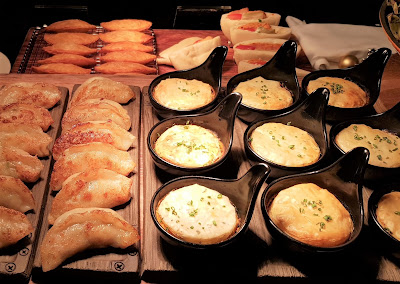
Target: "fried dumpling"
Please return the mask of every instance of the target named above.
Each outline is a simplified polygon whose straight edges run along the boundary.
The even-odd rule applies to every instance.
[[[47,64],[43,64],[39,66],[33,66],[32,68],[34,72],[44,74],[90,74],[92,70],[88,68],[84,68],[74,64],[66,63],[49,63]]]
[[[38,180],[42,171],[44,167],[40,160],[35,156],[33,156],[26,152],[20,149],[11,147],[4,147],[0,145],[0,175],[10,176],[13,177],[18,178],[25,182],[34,182]]]
[[[18,123],[0,123],[0,145],[22,149],[32,155],[36,155],[42,157],[49,156],[50,154],[49,146],[52,141],[52,139],[49,135],[44,132],[40,126]]]
[[[89,99],[100,98],[111,100],[119,103],[124,104],[131,100],[131,99],[135,98],[135,94],[131,88],[127,85],[121,82],[116,81],[105,77],[96,76],[87,80],[76,89],[70,102],[70,106],[82,101]]]
[[[149,45],[147,45],[140,43],[128,41],[123,41],[121,42],[117,42],[111,43],[104,45],[99,52],[104,53],[118,51],[125,51],[136,50],[144,52],[153,52],[153,47]]]
[[[54,106],[61,98],[61,92],[57,86],[51,84],[43,83],[19,82],[6,85],[0,91],[0,105],[8,105],[14,103],[20,103],[31,104],[43,107],[48,109]]]
[[[35,201],[32,193],[29,189],[20,179],[8,176],[0,175],[0,206],[16,210],[24,213],[35,208]]]
[[[72,33],[74,32],[69,33],[65,32],[65,33],[61,32],[63,33],[45,33],[44,35],[44,39],[47,43],[52,44],[67,42],[75,43],[76,44],[89,45],[97,41],[99,38],[98,34],[78,33]]]
[[[40,248],[42,267],[44,272],[55,269],[71,256],[90,248],[99,248],[112,247],[124,249],[133,245],[140,239],[138,232],[134,227],[122,218],[118,213],[111,209],[99,208],[78,208],[69,211],[60,216],[46,234]]]
[[[91,48],[84,45],[67,42],[64,42],[55,44],[51,45],[42,47],[44,51],[51,54],[70,54],[85,55],[89,55],[93,54],[97,52],[97,48]]]
[[[106,74],[154,74],[157,72],[156,68],[147,66],[143,64],[132,62],[119,62],[115,61],[117,62],[109,62],[98,65],[94,67],[96,72],[98,72]]]
[[[62,63],[67,64],[71,64],[76,65],[82,67],[90,66],[94,66],[96,64],[96,60],[93,58],[89,58],[81,55],[73,54],[57,54],[50,57],[36,61],[40,64]]]
[[[116,19],[118,20],[113,20],[106,22],[101,22],[100,24],[104,29],[109,30],[128,30],[141,31],[149,29],[152,26],[152,22],[146,20],[140,19]]]
[[[26,215],[16,210],[7,208],[0,205],[0,248],[6,247],[16,243],[23,238],[33,232],[33,227]]]
[[[130,117],[128,113],[120,104],[110,100],[104,99],[89,99],[76,104],[72,107],[68,108],[63,117],[62,122],[62,131],[65,132],[72,128],[75,124],[89,121],[110,120],[117,124],[126,130],[129,130],[131,126],[131,121]]]
[[[51,190],[60,190],[64,181],[73,174],[84,171],[102,168],[112,170],[120,174],[127,176],[134,170],[136,165],[131,156],[127,151],[119,150],[109,144],[98,142],[93,142],[91,143],[76,145],[70,147],[64,151],[62,155],[54,164],[53,171],[51,175],[50,186]]]
[[[128,41],[143,43],[145,43],[151,40],[152,36],[150,34],[142,33],[144,32],[134,31],[119,30],[117,31],[113,31],[99,34],[100,40],[101,40],[106,43],[111,43],[115,42]]]
[[[57,32],[55,33],[62,32],[87,32],[91,30],[96,29],[96,26],[89,23],[85,21],[78,19],[66,19],[68,20],[63,20],[55,22],[47,26],[45,30],[47,32]]]
[[[131,193],[132,179],[107,169],[96,169],[75,174],[69,177],[63,184],[62,188],[57,194],[53,200],[50,213],[48,218],[49,224],[53,224],[57,218],[66,212],[76,208],[86,208],[90,207],[111,208],[121,205],[129,201],[131,197]]]
[[[0,123],[15,123],[32,124],[37,125],[41,127],[43,131],[47,131],[50,126],[54,121],[49,111],[45,108],[33,105],[33,104],[18,103],[14,103],[9,105],[4,106],[0,106]]]
[[[156,59],[156,55],[149,53],[140,51],[136,51],[135,50],[131,51],[120,51],[110,52],[100,57],[101,62],[131,62],[145,64],[149,63],[155,60]]]
[[[108,121],[92,121],[76,124],[69,130],[56,139],[52,151],[53,159],[58,160],[64,151],[73,145],[84,144],[94,142],[101,142],[110,144],[121,150],[128,150],[132,145],[136,138],[135,136],[115,123],[110,120]]]

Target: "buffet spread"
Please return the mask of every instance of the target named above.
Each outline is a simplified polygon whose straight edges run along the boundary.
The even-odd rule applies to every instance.
[[[292,36],[289,28],[279,26],[280,15],[245,8],[221,16],[221,31],[189,31],[152,30],[150,21],[136,19],[114,20],[96,26],[76,19],[57,22],[45,27],[30,30],[11,74],[0,77],[0,131],[2,158],[2,190],[9,188],[12,199],[23,199],[22,207],[15,208],[2,201],[0,215],[10,238],[1,239],[0,272],[5,279],[39,282],[44,279],[80,277],[155,282],[186,280],[194,277],[199,281],[272,281],[276,279],[319,279],[323,276],[335,281],[400,281],[397,232],[390,222],[383,225],[377,209],[381,195],[398,192],[400,113],[398,99],[391,100],[387,108],[380,98],[381,92],[393,92],[385,83],[396,85],[396,75],[385,77],[384,70],[392,54],[389,48],[376,49],[360,63],[340,69],[317,71],[309,67],[301,47]],[[346,126],[353,144],[346,148],[336,139]],[[396,55],[395,62],[388,67],[395,71],[400,64]],[[306,219],[307,226],[295,227]],[[376,129],[363,129],[366,124]]]

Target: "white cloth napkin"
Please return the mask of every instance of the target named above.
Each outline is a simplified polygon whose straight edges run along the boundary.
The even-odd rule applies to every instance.
[[[327,23],[328,24],[312,23],[308,24],[292,16],[286,16],[287,25],[292,29],[292,33],[297,39],[314,69],[318,70],[329,69],[336,69],[341,58],[347,55],[354,55],[361,61],[366,58],[370,49],[378,49],[382,47],[390,48],[392,52],[396,52],[395,48],[390,43],[381,27],[358,25]]]

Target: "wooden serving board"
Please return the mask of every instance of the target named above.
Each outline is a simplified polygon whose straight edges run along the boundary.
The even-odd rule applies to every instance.
[[[60,279],[59,277],[75,279],[78,275],[80,279],[84,278],[102,280],[112,277],[115,279],[123,279],[131,281],[139,279],[139,268],[140,260],[139,251],[140,243],[135,244],[134,246],[124,250],[108,248],[104,249],[87,250],[69,259],[60,267],[52,271],[43,273],[41,269],[40,248],[43,239],[49,228],[48,217],[51,208],[52,202],[57,193],[49,191],[46,197],[47,201],[44,209],[43,220],[38,248],[34,262],[34,272],[37,272],[39,283],[42,278],[47,280]],[[141,101],[140,88],[136,86],[130,86],[135,94],[135,98],[127,103],[122,105],[127,111],[131,118],[132,126],[130,131],[136,138],[134,146],[128,150],[136,165],[135,172],[129,176],[133,181],[131,191],[132,197],[130,201],[126,204],[113,208],[119,214],[129,223],[139,230],[139,170],[140,166],[139,161],[139,155],[140,149],[138,141],[140,130],[140,107]],[[74,92],[79,85],[74,85],[71,98]],[[61,134],[61,127],[57,137]],[[51,176],[51,170],[49,176],[49,181]]]
[[[399,260],[394,260],[389,256],[382,256],[378,244],[375,243],[367,225],[362,233],[358,244],[353,251],[340,255],[331,255],[323,257],[310,257],[291,253],[274,241],[266,228],[261,210],[260,202],[261,196],[267,185],[266,182],[261,189],[248,230],[242,239],[231,247],[215,251],[197,251],[175,247],[162,239],[152,219],[150,212],[150,203],[154,194],[162,184],[176,177],[168,174],[157,168],[154,164],[147,147],[147,135],[152,126],[160,121],[150,103],[148,96],[148,87],[144,87],[142,91],[143,98],[141,139],[142,161],[140,189],[141,193],[141,214],[140,219],[142,236],[141,251],[142,259],[141,272],[143,281],[153,283],[162,283],[179,280],[185,283],[191,281],[210,281],[224,283],[248,283],[256,281],[285,283],[289,281],[317,281],[326,280],[338,282],[383,281],[400,281]],[[251,166],[245,155],[243,141],[243,135],[247,127],[240,119],[236,119],[235,123],[233,144],[232,149],[227,161],[219,168],[204,175],[215,177],[233,179],[241,177]],[[364,188],[364,196],[365,220],[367,220],[367,203],[371,190]]]
[[[3,278],[14,283],[20,281],[25,281],[29,278],[31,273],[33,260],[36,250],[41,226],[43,211],[46,204],[46,198],[48,190],[48,179],[51,166],[51,157],[45,157],[40,159],[44,166],[38,181],[32,184],[26,184],[31,190],[35,200],[35,209],[26,213],[27,217],[35,229],[33,233],[16,244],[7,248],[0,250],[0,280]],[[68,88],[62,87],[58,87],[62,94],[61,99],[56,105],[49,110],[54,122],[46,132],[52,139],[52,142],[49,147],[51,149],[58,132],[60,119],[64,110],[66,101],[69,94]]]

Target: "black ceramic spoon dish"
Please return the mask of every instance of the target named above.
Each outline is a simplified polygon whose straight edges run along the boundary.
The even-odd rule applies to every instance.
[[[301,94],[296,72],[295,67],[297,44],[295,41],[289,40],[284,43],[273,57],[267,63],[260,67],[235,75],[228,81],[227,88],[227,94],[232,93],[237,85],[240,83],[260,76],[268,80],[273,80],[283,82],[293,95],[293,104],[286,108],[279,110],[262,110],[241,104],[238,111],[238,117],[248,123],[253,122],[257,120],[264,119],[270,116],[280,114],[286,112],[296,106],[301,101]]]
[[[182,177],[174,179],[160,187],[154,195],[150,204],[150,212],[155,225],[161,234],[162,239],[175,246],[179,246],[191,249],[201,249],[199,250],[218,248],[224,247],[238,240],[244,234],[247,229],[251,219],[258,194],[259,191],[268,175],[270,170],[268,166],[264,164],[259,164],[250,168],[248,172],[238,179],[222,179],[200,176]],[[213,244],[195,244],[184,241],[172,235],[162,227],[156,217],[156,213],[157,207],[162,198],[172,191],[179,188],[195,184],[198,184],[217,191],[223,195],[227,196],[236,208],[238,216],[240,220],[238,228],[235,234],[228,239],[219,243]]]
[[[150,102],[157,113],[162,118],[166,118],[181,115],[188,115],[198,113],[203,113],[213,108],[217,103],[217,99],[220,92],[223,64],[225,60],[228,50],[227,46],[220,46],[215,48],[206,60],[206,61],[197,67],[191,69],[174,71],[163,74],[157,77],[150,83],[148,91]],[[153,94],[154,88],[163,80],[168,78],[180,78],[190,80],[195,79],[208,84],[214,89],[216,96],[213,101],[208,104],[198,108],[190,110],[177,110],[166,107],[160,104],[154,99]]]
[[[320,70],[311,72],[304,77],[302,81],[302,92],[308,96],[307,87],[310,81],[315,80],[321,77],[333,77],[342,78],[353,82],[360,86],[368,94],[368,102],[365,106],[357,108],[341,108],[328,105],[326,113],[326,119],[328,123],[337,122],[362,116],[376,113],[373,106],[379,97],[380,91],[381,81],[384,69],[391,55],[391,50],[387,48],[380,48],[371,54],[363,61],[359,64],[352,67],[341,69]]]
[[[246,154],[251,163],[267,163],[271,168],[270,178],[278,178],[289,174],[293,174],[307,171],[318,166],[323,162],[328,150],[328,140],[325,125],[325,116],[324,116],[329,96],[329,91],[323,87],[314,92],[299,105],[294,109],[283,114],[270,117],[270,118],[251,123],[247,128],[244,134],[244,145]],[[289,124],[292,126],[302,129],[312,136],[320,148],[320,157],[317,162],[311,165],[302,167],[292,167],[280,165],[269,161],[263,158],[252,149],[249,140],[253,131],[258,127],[269,122],[281,123],[286,125]]]

